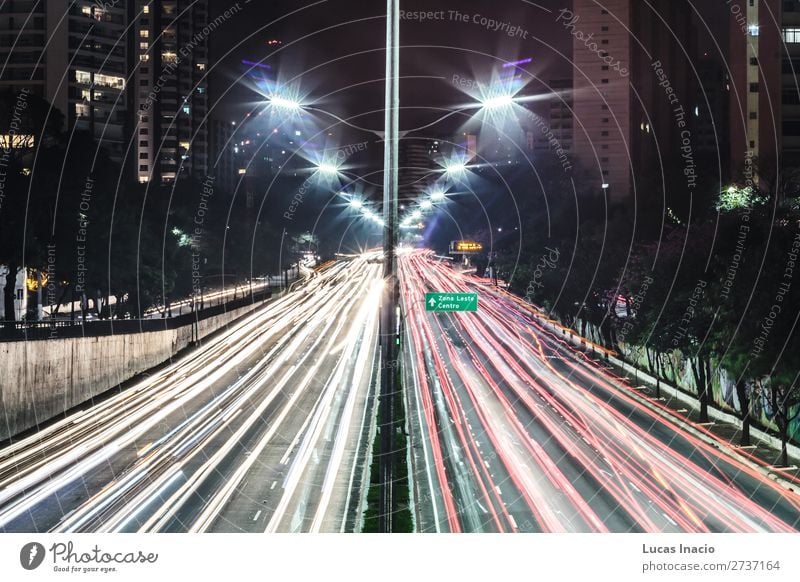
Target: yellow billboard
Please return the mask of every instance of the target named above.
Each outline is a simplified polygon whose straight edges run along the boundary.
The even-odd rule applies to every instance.
[[[477,254],[483,252],[483,245],[479,242],[464,240],[460,240],[458,241],[452,241],[450,247],[450,254]]]

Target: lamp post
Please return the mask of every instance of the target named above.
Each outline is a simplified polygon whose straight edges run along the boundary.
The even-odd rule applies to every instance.
[[[512,94],[493,95],[479,103],[455,108],[436,121],[403,132],[399,132],[399,56],[400,0],[387,0],[385,95],[385,123],[383,132],[360,127],[328,111],[302,104],[294,98],[278,94],[270,97],[267,102],[277,108],[292,112],[310,111],[324,114],[347,126],[380,135],[384,142],[383,242],[384,286],[381,303],[379,336],[381,355],[378,421],[380,433],[378,459],[379,506],[378,527],[381,532],[392,532],[392,518],[396,505],[393,494],[393,475],[395,435],[393,400],[399,392],[398,363],[400,350],[399,317],[399,303],[400,293],[397,273],[398,217],[398,146],[400,137],[428,128],[465,110],[476,109],[495,111],[511,106],[519,100]],[[334,163],[322,163],[317,170],[327,174],[339,171]],[[446,195],[442,192],[432,196],[430,207],[444,199]],[[454,165],[450,170],[456,174],[466,168],[466,163]],[[420,210],[411,214],[414,220],[422,215]],[[354,209],[359,205],[350,203]]]
[[[398,316],[399,285],[397,275],[396,250],[398,239],[398,164],[399,118],[399,0],[387,0],[386,56],[384,154],[384,238],[383,242],[384,282],[380,321],[381,347],[381,374],[379,408],[381,443],[379,459],[380,490],[379,531],[387,533],[392,532],[392,519],[395,504],[393,499],[394,421],[393,401],[397,388],[397,361],[399,352],[397,328]]]

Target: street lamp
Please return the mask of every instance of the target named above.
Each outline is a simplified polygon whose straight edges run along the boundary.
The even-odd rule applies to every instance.
[[[301,103],[290,98],[279,96],[270,96],[268,103],[275,107],[292,111],[299,111],[302,107]]]
[[[378,517],[380,531],[391,532],[392,516],[396,503],[392,491],[393,474],[394,422],[393,402],[399,389],[397,376],[400,338],[398,321],[400,289],[397,274],[398,218],[398,171],[399,165],[398,144],[401,133],[399,129],[399,85],[400,73],[399,60],[400,0],[387,0],[385,95],[385,122],[383,133],[360,127],[347,120],[286,95],[269,95],[268,102],[271,106],[290,112],[318,112],[334,118],[340,123],[358,129],[378,134],[384,143],[383,218],[379,218],[354,200],[349,203],[354,208],[361,210],[366,218],[370,218],[383,226],[384,289],[381,303],[380,326],[381,364],[379,404],[380,444],[378,458],[378,478],[380,494]],[[454,108],[439,120],[403,133],[403,135],[427,128],[467,109],[478,109],[489,117],[502,117],[505,113],[502,109],[511,107],[520,100],[515,97],[515,93],[507,88],[501,92],[487,97],[474,104]],[[436,191],[418,207],[428,209],[436,202],[446,199],[444,192]],[[322,174],[339,174],[339,169],[333,164],[319,164],[318,171]],[[448,168],[447,173],[455,175],[466,170],[466,163],[455,163]],[[411,214],[411,220],[419,220],[423,213],[418,209]]]
[[[321,163],[317,165],[317,171],[322,174],[330,176],[334,176],[339,174],[339,169],[336,165],[329,163]]]
[[[445,173],[450,174],[458,174],[464,172],[466,169],[466,164],[462,162],[453,162],[455,163],[448,164],[445,168]]]
[[[498,109],[510,106],[515,102],[513,95],[508,94],[504,94],[491,97],[484,100],[481,103],[482,108],[489,110]]]
[[[383,203],[384,239],[383,244],[384,266],[384,283],[380,321],[381,346],[380,409],[380,452],[378,463],[380,488],[378,518],[380,531],[386,533],[392,532],[392,518],[396,504],[393,488],[394,443],[395,439],[393,402],[396,397],[399,350],[398,318],[400,290],[397,274],[398,214],[399,120],[399,82],[400,0],[387,0],[385,95],[384,158],[384,194]]]

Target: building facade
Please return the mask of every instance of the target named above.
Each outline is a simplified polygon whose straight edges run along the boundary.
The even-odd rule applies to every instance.
[[[177,179],[190,177],[202,181],[209,171],[208,72],[208,47],[209,25],[207,0],[138,0],[135,29],[136,62],[134,79],[137,120],[135,132],[137,176],[140,182],[172,182]]]
[[[47,100],[65,116],[67,127],[90,132],[115,162],[121,162],[124,156],[130,105],[126,91],[129,77],[129,48],[126,33],[129,5],[127,0],[103,3],[85,0],[68,3],[15,0],[0,4],[0,60],[5,63],[0,80],[0,91],[19,91],[24,89]]]
[[[575,158],[596,178],[596,192],[604,192],[612,204],[631,205],[634,201],[651,208],[658,204],[664,212],[671,200],[689,198],[696,183],[697,166],[694,153],[693,119],[690,113],[695,100],[695,76],[692,64],[696,52],[690,8],[682,1],[654,0],[648,3],[625,0],[610,0],[600,5],[591,0],[574,0],[573,9],[558,14],[559,22],[573,37],[573,98],[574,120],[573,129]]]

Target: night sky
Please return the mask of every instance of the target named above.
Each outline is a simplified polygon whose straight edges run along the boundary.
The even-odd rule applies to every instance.
[[[223,98],[219,105],[226,111],[238,111],[254,100],[254,92],[243,87],[238,78],[244,70],[239,64],[243,59],[269,64],[282,80],[299,79],[303,87],[318,104],[341,114],[361,113],[382,108],[385,31],[385,5],[380,2],[359,2],[331,0],[307,3],[279,1],[268,5],[242,4],[241,12],[212,37],[214,55],[230,54],[219,62],[213,78],[214,96]],[[502,33],[488,31],[480,25],[447,20],[421,23],[405,19],[401,24],[401,39],[404,50],[401,64],[404,80],[401,86],[403,107],[445,106],[464,100],[464,94],[453,86],[453,76],[483,79],[501,63],[530,57],[534,60],[526,68],[532,80],[539,75],[545,80],[569,75],[568,55],[570,46],[567,37],[550,26],[541,26],[543,19],[553,19],[545,11],[520,2],[498,9],[496,2],[458,2],[458,11],[471,15],[478,13],[497,20],[516,24],[529,32],[527,40],[513,39]],[[428,10],[452,10],[455,3],[409,2],[402,4],[403,11]],[[211,14],[220,13],[229,5],[226,0],[213,0]],[[539,4],[554,8],[564,4],[548,0]],[[268,39],[281,39],[281,46],[267,45]]]
[[[289,1],[240,0],[238,13],[211,35],[211,92],[213,117],[240,122],[262,106],[264,99],[248,74],[260,69],[241,64],[243,59],[268,66],[268,73],[281,86],[298,86],[303,101],[347,119],[353,116],[359,126],[379,130],[383,127],[385,47],[385,3],[347,0]],[[417,127],[441,117],[443,109],[474,101],[477,93],[464,87],[474,81],[486,83],[494,72],[503,71],[502,64],[523,59],[531,59],[519,72],[526,85],[520,94],[531,95],[547,92],[545,82],[571,77],[571,36],[553,22],[559,10],[572,4],[563,0],[507,0],[499,1],[471,0],[456,2],[405,0],[400,8],[408,14],[417,11],[438,12],[438,19],[425,22],[407,17],[401,21],[401,128]],[[713,0],[697,0],[692,4],[699,10],[721,47],[727,47],[726,20]],[[514,37],[472,21],[476,14],[517,28]],[[433,134],[450,134],[460,129],[465,119],[455,117],[435,127]],[[381,168],[381,147],[368,150],[371,158],[359,160],[364,169]],[[340,144],[361,141],[364,135],[337,127]],[[232,6],[229,0],[211,0],[210,20]],[[712,37],[706,31],[697,36],[700,50],[712,50]],[[459,21],[454,11],[466,16],[466,22]]]
[[[238,111],[254,100],[255,93],[242,86],[242,59],[268,64],[279,73],[281,80],[299,80],[310,97],[344,114],[379,109],[383,106],[383,80],[385,33],[385,3],[348,0],[287,1],[239,0],[240,11],[211,36],[213,63],[213,95],[224,111]],[[538,89],[537,78],[544,80],[570,76],[571,37],[552,22],[557,11],[572,4],[563,0],[505,0],[501,2],[482,0],[437,1],[407,0],[400,5],[403,11],[444,11],[444,20],[423,22],[407,19],[401,23],[401,40],[404,50],[401,65],[404,77],[402,98],[405,106],[433,106],[451,104],[462,95],[452,84],[453,75],[482,79],[501,63],[530,57],[533,61],[525,67],[531,91]],[[722,47],[726,45],[725,19],[715,7],[715,0],[696,0],[692,3],[701,13]],[[476,14],[519,27],[526,33],[523,38],[489,30],[471,21]],[[230,0],[211,0],[211,19],[232,6]],[[704,30],[699,36],[699,47],[712,49],[710,36]],[[465,23],[450,18],[453,10],[467,15],[470,21]],[[419,76],[438,77],[448,82],[438,84],[430,79],[414,79]],[[278,46],[266,44],[269,39],[280,39],[283,44]]]

